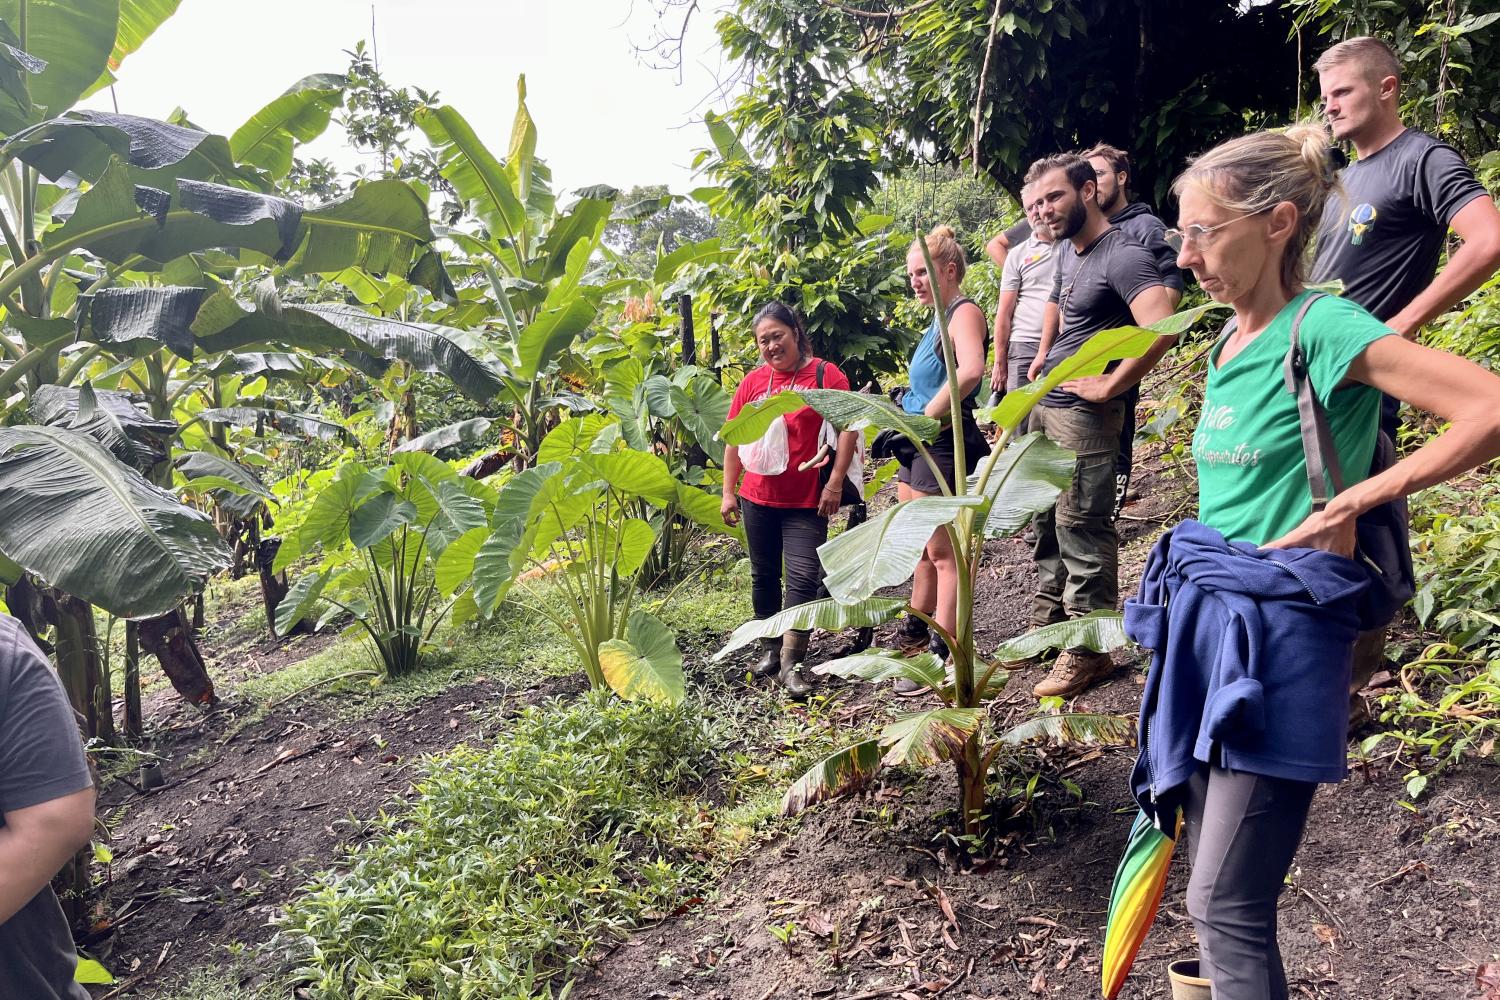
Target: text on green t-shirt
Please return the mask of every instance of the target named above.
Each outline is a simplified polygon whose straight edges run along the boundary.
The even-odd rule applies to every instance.
[[[1221,344],[1212,349],[1201,416],[1194,435],[1192,449],[1199,475],[1201,522],[1220,531],[1228,540],[1265,544],[1291,531],[1311,513],[1311,500],[1295,396],[1284,383],[1283,364],[1290,346],[1291,324],[1310,290],[1292,299],[1259,335],[1221,366],[1218,360]],[[1376,446],[1381,393],[1371,386],[1354,383],[1341,387],[1350,365],[1371,342],[1394,333],[1356,303],[1326,295],[1313,304],[1301,323],[1299,336],[1314,391],[1325,411],[1346,487],[1367,478]]]

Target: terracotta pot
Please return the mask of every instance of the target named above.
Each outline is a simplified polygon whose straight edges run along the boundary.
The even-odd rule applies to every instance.
[[[1195,959],[1174,961],[1168,965],[1168,974],[1171,987],[1173,1000],[1211,1000],[1211,980],[1199,977],[1199,961]]]

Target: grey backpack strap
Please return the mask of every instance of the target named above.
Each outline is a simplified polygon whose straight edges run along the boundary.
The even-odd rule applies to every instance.
[[[1293,320],[1290,336],[1290,347],[1284,361],[1283,372],[1286,387],[1296,397],[1307,475],[1314,512],[1322,511],[1332,497],[1343,490],[1342,476],[1336,450],[1326,418],[1309,378],[1305,355],[1300,344],[1300,327],[1312,304],[1325,293],[1313,293],[1303,304]]]

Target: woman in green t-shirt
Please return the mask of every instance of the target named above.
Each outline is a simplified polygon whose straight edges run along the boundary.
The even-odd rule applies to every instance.
[[[1446,480],[1500,454],[1500,378],[1466,360],[1401,338],[1353,303],[1329,295],[1311,303],[1298,330],[1311,384],[1324,410],[1349,485],[1320,511],[1313,512],[1295,397],[1282,380],[1293,318],[1307,301],[1303,270],[1307,243],[1338,180],[1329,159],[1327,134],[1319,127],[1300,126],[1279,132],[1259,132],[1222,144],[1193,162],[1173,185],[1180,204],[1179,227],[1166,238],[1212,299],[1233,307],[1238,327],[1211,352],[1203,410],[1192,446],[1200,477],[1200,521],[1232,541],[1273,548],[1315,548],[1346,556],[1354,554],[1356,517],[1374,507]],[[1187,785],[1184,812],[1193,872],[1187,901],[1199,935],[1203,975],[1215,981],[1215,1000],[1279,1000],[1288,994],[1276,941],[1276,898],[1302,835],[1315,784],[1200,763]],[[1450,428],[1380,474],[1365,477],[1375,448],[1381,391],[1436,415]],[[1292,650],[1266,649],[1257,660],[1264,672],[1310,669]]]

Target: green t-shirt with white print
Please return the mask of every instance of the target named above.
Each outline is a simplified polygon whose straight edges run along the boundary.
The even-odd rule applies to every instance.
[[[1287,304],[1258,336],[1224,364],[1219,363],[1220,344],[1211,351],[1201,416],[1194,435],[1192,449],[1199,475],[1201,522],[1220,531],[1228,540],[1265,544],[1291,531],[1311,513],[1311,500],[1295,395],[1284,385],[1283,366],[1290,344],[1291,323],[1311,291],[1305,291]],[[1324,296],[1311,306],[1298,333],[1315,393],[1324,409],[1347,487],[1367,478],[1376,447],[1381,393],[1359,382],[1341,386],[1350,365],[1372,341],[1395,334],[1358,304],[1332,296]]]

